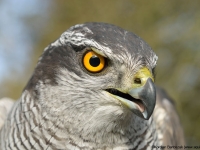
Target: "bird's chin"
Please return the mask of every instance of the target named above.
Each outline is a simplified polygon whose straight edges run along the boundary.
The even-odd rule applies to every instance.
[[[106,89],[105,91],[112,97],[116,99],[124,106],[132,112],[138,116],[143,117],[141,118],[146,118],[147,114],[146,107],[144,103],[140,99],[136,99],[129,95],[130,94],[123,93],[115,89]]]

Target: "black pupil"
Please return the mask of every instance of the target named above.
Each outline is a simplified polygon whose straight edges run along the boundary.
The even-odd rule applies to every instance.
[[[91,66],[96,67],[100,64],[100,60],[99,57],[98,57],[95,55],[93,55],[90,59],[89,61]]]

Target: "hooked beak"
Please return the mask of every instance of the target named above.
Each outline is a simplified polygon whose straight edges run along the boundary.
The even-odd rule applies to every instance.
[[[107,92],[113,97],[117,99],[124,105],[130,109],[133,113],[140,117],[145,119],[149,119],[152,114],[155,107],[156,101],[156,89],[153,81],[153,77],[149,70],[145,67],[144,67],[138,71],[135,75],[135,76],[134,80],[138,82],[134,83],[130,89],[125,91],[121,91],[120,89],[106,89]]]

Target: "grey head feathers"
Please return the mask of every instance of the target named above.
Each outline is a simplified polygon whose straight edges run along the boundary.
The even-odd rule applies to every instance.
[[[0,149],[4,150],[9,149],[76,149],[80,150],[101,149],[152,149],[152,145],[159,145],[164,144],[164,138],[163,133],[164,128],[159,127],[159,122],[157,118],[167,118],[164,116],[161,117],[158,110],[166,111],[165,115],[169,115],[162,105],[156,105],[155,114],[146,120],[134,113],[135,109],[142,114],[148,106],[147,106],[139,99],[142,93],[145,100],[155,100],[155,90],[149,90],[146,83],[153,85],[154,74],[154,70],[156,66],[157,56],[146,42],[136,35],[132,33],[114,25],[103,23],[86,23],[71,27],[66,31],[54,42],[49,45],[44,51],[38,62],[33,74],[24,90],[20,99],[16,102],[0,132]],[[89,71],[85,64],[84,59],[89,52],[96,54],[90,57],[105,66],[99,71]],[[143,94],[151,94],[152,99]],[[155,102],[149,104],[154,104],[151,108],[154,109]],[[121,95],[122,102],[118,99]],[[125,103],[130,99],[131,103]],[[132,93],[132,98],[128,93]],[[170,108],[172,105],[169,100]],[[168,98],[161,98],[166,100]]]
[[[125,89],[131,87],[134,74],[145,65],[152,72],[156,65],[157,57],[150,47],[139,37],[132,33],[124,30],[121,28],[113,25],[102,23],[88,23],[74,26],[62,34],[60,38],[48,46],[41,57],[31,78],[25,89],[31,93],[35,100],[50,117],[55,123],[59,116],[59,119],[63,124],[66,134],[67,135],[79,134],[84,139],[94,143],[96,142],[107,145],[116,142],[120,143],[119,138],[122,138],[121,144],[132,137],[132,141],[137,134],[132,134],[136,131],[130,131],[134,128],[135,130],[139,129],[139,124],[141,119],[134,115],[128,110],[118,101],[113,98],[111,98],[105,93],[105,89],[110,88],[118,88]],[[108,67],[99,73],[91,73],[84,69],[82,62],[82,57],[89,47],[96,51],[107,59],[108,59]],[[149,122],[142,121],[144,125],[149,124]],[[116,137],[111,133],[116,133]],[[129,137],[124,137],[125,134]],[[69,132],[67,129],[70,127]]]
[[[39,60],[39,62],[37,66],[34,74],[27,87],[27,88],[40,79],[42,80],[47,78],[52,84],[56,84],[55,77],[58,67],[66,68],[74,72],[79,75],[81,75],[80,68],[74,69],[77,67],[72,64],[76,62],[75,58],[78,53],[77,52],[83,51],[87,47],[92,47],[97,49],[103,55],[111,60],[115,60],[116,63],[124,64],[127,67],[131,67],[136,69],[142,66],[149,66],[150,70],[155,68],[158,58],[149,45],[138,36],[131,32],[129,32],[117,26],[105,23],[88,23],[76,25],[70,28],[61,35],[56,41],[52,43],[45,49],[43,54]]]

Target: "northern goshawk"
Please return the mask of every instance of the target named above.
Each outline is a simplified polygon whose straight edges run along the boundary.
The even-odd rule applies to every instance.
[[[113,149],[117,150],[140,149],[153,149],[155,146],[180,145],[184,144],[183,132],[173,103],[164,91],[154,85],[155,76],[154,75],[157,59],[156,55],[148,45],[138,36],[119,27],[110,24],[102,23],[86,23],[73,26],[61,35],[59,39],[52,43],[45,49],[43,54],[40,58],[32,76],[24,90],[20,99],[15,103],[3,125],[0,132],[0,150],[21,150],[25,149],[46,150],[56,149],[63,150],[79,150]]]

